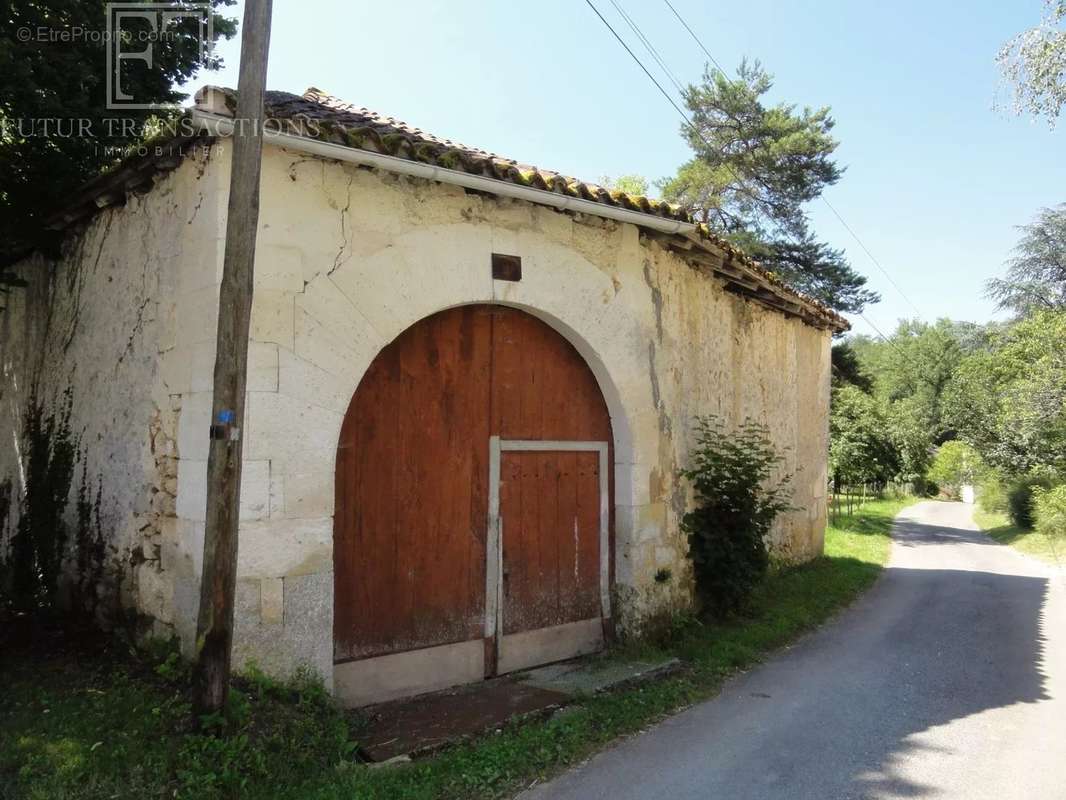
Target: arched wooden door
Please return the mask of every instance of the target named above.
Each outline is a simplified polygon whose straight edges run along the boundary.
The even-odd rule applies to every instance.
[[[479,305],[446,310],[414,324],[381,352],[362,379],[343,422],[337,458],[334,545],[336,688],[343,701],[358,704],[438,688],[593,651],[602,646],[604,621],[609,615],[609,586],[612,438],[608,411],[593,374],[572,345],[542,321],[510,307]]]

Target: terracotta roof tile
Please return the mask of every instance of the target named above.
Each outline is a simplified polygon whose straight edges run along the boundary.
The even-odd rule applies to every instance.
[[[320,131],[318,138],[357,148],[505,181],[679,221],[693,222],[682,207],[642,196],[631,195],[502,156],[488,151],[436,136],[405,122],[341,100],[318,89],[310,88],[302,96],[283,92],[267,92],[265,99],[267,116],[276,120],[315,121]],[[212,88],[208,91],[219,91],[232,98],[232,90]],[[300,133],[307,135],[307,128],[297,125]]]
[[[823,304],[793,289],[694,218],[683,207],[640,195],[633,195],[498,155],[488,151],[436,136],[401,120],[346,102],[312,86],[302,95],[283,92],[266,92],[265,103],[267,116],[276,120],[288,120],[292,125],[290,132],[308,136],[309,120],[317,124],[318,138],[347,146],[492,178],[695,225],[697,236],[722,254],[737,268],[766,284],[777,294],[784,295],[809,310],[819,321],[836,330],[847,330],[848,322]],[[222,92],[231,106],[236,101],[232,90],[209,87],[205,90]]]
[[[280,132],[314,138],[345,146],[487,177],[666,219],[694,224],[694,233],[663,235],[686,260],[710,267],[733,290],[801,318],[814,325],[838,331],[849,329],[846,320],[823,304],[796,291],[693,218],[684,208],[644,196],[627,194],[434,135],[405,122],[341,100],[313,87],[302,95],[268,90],[264,98],[266,117],[279,123]],[[88,183],[69,206],[52,217],[52,227],[60,229],[83,221],[111,202],[121,202],[123,193],[151,187],[153,172],[174,168],[184,153],[183,146],[203,139],[203,134],[175,138],[178,155],[160,159],[151,156],[130,158],[108,173]],[[232,115],[237,95],[232,89],[205,87],[196,94],[197,106],[203,110]]]

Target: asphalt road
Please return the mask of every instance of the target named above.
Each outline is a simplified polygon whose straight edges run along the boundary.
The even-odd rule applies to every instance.
[[[891,563],[875,586],[843,615],[758,668],[727,683],[719,697],[692,708],[603,753],[574,770],[521,796],[525,799],[615,800],[913,798],[958,798],[968,800],[1055,800],[1066,797],[1066,575],[994,542],[975,530],[969,505],[925,501],[904,511],[897,519]]]

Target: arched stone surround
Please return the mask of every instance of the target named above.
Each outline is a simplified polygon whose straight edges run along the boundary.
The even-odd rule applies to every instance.
[[[252,325],[239,569],[236,657],[282,673],[305,661],[329,678],[332,661],[332,527],[335,451],[343,415],[362,375],[376,354],[406,328],[439,310],[470,303],[495,303],[517,307],[544,320],[573,344],[594,371],[609,408],[615,435],[615,577],[621,623],[632,626],[645,614],[686,600],[688,574],[679,522],[688,494],[676,477],[691,441],[691,416],[712,411],[736,422],[745,415],[766,419],[798,464],[800,451],[815,453],[825,444],[824,419],[816,415],[828,402],[828,334],[737,298],[629,225],[593,218],[578,218],[539,206],[467,193],[460,189],[307,158],[268,147],[264,157],[263,200]],[[825,510],[790,516],[774,535],[781,553],[800,558],[819,549]],[[492,252],[521,256],[524,270],[521,282],[493,281],[489,267]],[[824,454],[797,497],[810,507],[824,500]],[[817,423],[808,438],[797,416],[805,403]],[[668,569],[671,581],[656,584],[654,574]]]

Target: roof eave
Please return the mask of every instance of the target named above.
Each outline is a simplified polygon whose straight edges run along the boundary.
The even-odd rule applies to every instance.
[[[272,145],[316,156],[438,182],[549,206],[558,210],[585,214],[633,224],[646,230],[677,239],[679,255],[690,261],[695,260],[725,280],[728,288],[816,327],[840,332],[848,329],[848,322],[828,309],[781,284],[770,279],[765,272],[721,242],[712,242],[708,234],[696,224],[575,197],[548,190],[519,185],[503,180],[375,152],[345,144],[280,131],[264,130],[264,141]],[[233,123],[229,116],[193,109],[192,117],[210,137],[223,137],[232,133]],[[704,258],[694,258],[694,253],[704,253]]]

